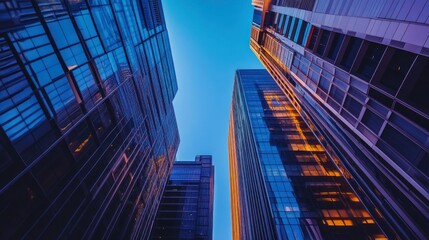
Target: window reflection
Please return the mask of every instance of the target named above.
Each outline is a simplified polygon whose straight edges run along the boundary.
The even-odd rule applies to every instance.
[[[44,91],[45,91],[53,108],[54,112],[54,117],[61,131],[67,130],[72,124],[81,114],[81,112],[74,94],[67,78],[64,77],[44,87]]]
[[[72,71],[72,73],[76,81],[80,91],[82,95],[83,101],[87,110],[88,110],[92,109],[95,104],[102,99],[102,96],[97,85],[93,75],[90,69],[88,64],[86,64]]]
[[[81,159],[88,154],[92,154],[92,150],[93,150],[95,146],[94,143],[94,137],[90,132],[88,125],[85,123],[81,123],[68,135],[67,135],[65,139],[66,139],[67,145],[75,159]]]
[[[351,178],[343,169],[338,169],[336,163],[338,159],[330,157],[314,135],[310,128],[295,109],[290,101],[269,76],[263,77],[250,75],[256,79],[247,78],[239,82],[243,86],[245,97],[245,113],[237,112],[242,110],[234,109],[234,117],[244,115],[249,111],[249,122],[239,121],[240,126],[235,129],[239,135],[245,138],[247,133],[245,129],[249,123],[255,139],[258,156],[256,164],[260,164],[267,191],[277,230],[277,235],[285,238],[330,238],[334,239],[343,237],[350,238],[380,235],[380,230],[376,227],[365,228],[365,232],[356,232],[364,225],[375,225],[374,221],[365,209],[346,181],[345,177]],[[342,102],[345,97],[342,84],[339,82],[331,87],[331,94],[337,101]],[[246,157],[239,149],[235,153],[243,156],[243,168],[254,159],[250,156]],[[258,197],[249,188],[246,197],[251,198]],[[244,144],[247,152],[251,151],[246,143],[240,143],[238,137],[235,144]],[[340,227],[349,230],[346,234]],[[249,210],[256,214],[260,210]],[[309,231],[309,224],[314,231]]]
[[[91,113],[91,117],[90,118],[93,124],[97,134],[99,137],[99,139],[103,139],[110,129],[112,124],[112,121],[106,105],[104,103],[100,105],[99,105],[95,111]]]
[[[104,69],[101,71],[99,71],[100,78],[102,81],[105,90],[107,94],[111,93],[116,87],[118,84],[112,66],[111,61],[108,59],[113,59],[112,53],[108,53],[107,55],[104,55],[94,60],[98,69]]]
[[[91,6],[91,11],[96,25],[102,41],[104,46],[107,51],[111,51],[120,46],[121,41],[119,37],[119,32],[116,27],[116,22],[114,21],[113,14],[109,5],[89,4],[93,6]]]

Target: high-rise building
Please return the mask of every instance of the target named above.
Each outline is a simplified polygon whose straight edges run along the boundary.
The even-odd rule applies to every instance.
[[[145,239],[149,236],[163,190],[174,161],[179,139],[172,102],[177,90],[177,86],[168,37],[160,0],[133,1],[129,0],[115,1],[6,0],[0,3],[0,239],[15,239]]]
[[[231,183],[233,239],[387,239],[379,226],[353,190],[351,186],[349,173],[338,164],[338,159],[322,146],[315,134],[313,127],[305,121],[266,70],[240,70],[236,72],[231,109],[229,132],[229,156]]]
[[[212,239],[213,219],[214,180],[214,168],[211,155],[197,155],[194,161],[176,161],[169,179],[164,191],[153,228],[151,236],[152,239],[195,239],[208,240]]]
[[[387,224],[383,229],[390,238],[423,239],[429,236],[429,149],[429,101],[427,95],[429,91],[429,1],[368,1],[364,0],[336,1],[299,0],[295,1],[275,0],[253,0],[254,10],[250,44],[251,48],[304,119],[313,125],[321,135],[319,139],[333,149],[339,160],[351,175],[354,188],[367,205],[373,205],[371,215],[379,214]]]

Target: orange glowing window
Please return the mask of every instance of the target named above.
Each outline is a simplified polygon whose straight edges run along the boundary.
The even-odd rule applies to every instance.
[[[350,196],[350,200],[353,202],[359,202],[359,200],[356,195],[352,194]]]
[[[329,210],[329,213],[331,217],[340,217],[339,212],[336,210]]]
[[[368,212],[364,210],[362,210],[361,213],[363,217],[368,217],[369,219],[370,216]]]
[[[73,151],[76,153],[82,152],[81,151],[84,147],[89,141],[92,135],[89,135],[88,138],[87,138]]]
[[[323,223],[328,225],[329,226],[340,226],[338,227],[347,226],[352,226],[354,225],[352,220],[346,219],[333,219],[335,220],[325,219],[327,220],[323,220]]]
[[[335,226],[344,226],[345,225],[343,221],[341,220],[333,220]]]
[[[349,215],[347,211],[345,210],[338,210],[339,213],[341,217],[349,217]]]
[[[366,219],[361,222],[364,224],[374,224],[374,220],[372,219]]]
[[[331,202],[337,202],[340,200],[337,198],[318,198],[322,201]]]
[[[334,222],[331,220],[326,220],[326,224],[329,226],[334,226]]]
[[[354,225],[352,221],[350,220],[344,220],[345,227],[346,226],[353,226]]]
[[[388,238],[383,235],[377,235],[373,237],[375,238],[373,239],[378,240],[388,240]]]
[[[340,172],[338,171],[328,171],[326,172],[327,176],[333,176],[337,177],[341,176]]]

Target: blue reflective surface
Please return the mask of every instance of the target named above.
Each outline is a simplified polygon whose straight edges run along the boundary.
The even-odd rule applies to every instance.
[[[167,180],[179,143],[178,131],[172,103],[177,87],[170,47],[160,2],[155,0],[137,2],[129,0],[119,1],[41,1],[17,3],[10,1],[0,3],[1,7],[7,6],[14,14],[6,16],[1,11],[0,62],[0,154],[2,158],[0,174],[0,239],[19,238],[66,238],[77,239],[98,237],[115,239],[128,238],[148,238],[162,189]]]

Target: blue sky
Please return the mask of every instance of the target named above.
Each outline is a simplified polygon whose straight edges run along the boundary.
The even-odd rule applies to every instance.
[[[256,68],[263,68],[259,61],[249,47],[250,32],[253,10],[250,0],[162,0],[169,35],[179,88],[174,104],[181,140],[177,160],[193,160],[196,154],[212,154],[215,167],[215,195],[214,218],[214,239],[231,239],[230,199],[227,142],[229,113],[235,69]]]

